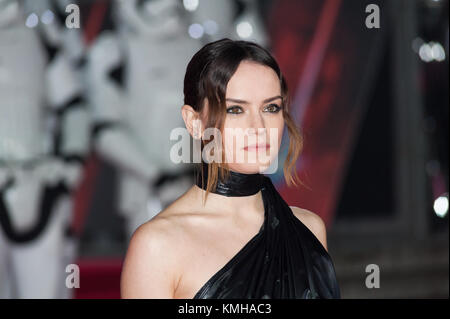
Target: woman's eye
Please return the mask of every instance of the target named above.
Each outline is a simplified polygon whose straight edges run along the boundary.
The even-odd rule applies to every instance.
[[[264,109],[268,110],[268,112],[272,113],[276,113],[280,111],[281,109],[281,107],[276,104],[271,104]]]
[[[242,109],[241,108],[237,106],[235,106],[227,108],[227,113],[232,114],[238,114],[242,113]]]

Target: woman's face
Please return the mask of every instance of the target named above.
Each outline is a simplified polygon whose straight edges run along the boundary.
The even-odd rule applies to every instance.
[[[226,93],[226,104],[227,108],[223,134],[223,144],[227,163],[231,170],[248,174],[255,173],[261,173],[267,169],[277,155],[281,142],[284,125],[284,119],[282,113],[282,103],[280,82],[276,73],[269,67],[250,61],[242,61],[238,68],[228,83]]]

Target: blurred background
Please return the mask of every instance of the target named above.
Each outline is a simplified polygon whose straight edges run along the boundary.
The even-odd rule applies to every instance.
[[[188,164],[174,164],[169,159],[171,129],[184,126],[180,111],[183,101],[183,80],[186,67],[193,54],[207,43],[224,37],[256,41],[272,52],[286,77],[291,96],[293,117],[304,134],[305,147],[296,165],[299,175],[308,187],[288,188],[283,181],[282,167],[270,178],[289,205],[302,207],[319,214],[326,223],[328,248],[334,263],[343,298],[449,298],[448,266],[448,199],[449,21],[447,0],[140,0],[0,0],[0,298],[118,298],[121,268],[131,234],[141,224],[154,216],[193,184],[193,167]],[[279,163],[283,163],[287,153],[287,136],[279,155]]]

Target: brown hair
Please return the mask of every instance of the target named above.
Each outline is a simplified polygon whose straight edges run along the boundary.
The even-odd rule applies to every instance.
[[[289,147],[283,170],[287,186],[303,184],[297,174],[295,163],[303,148],[303,138],[289,112],[290,102],[287,84],[276,61],[268,51],[254,42],[224,38],[207,44],[194,55],[187,66],[184,82],[184,104],[189,105],[202,116],[205,108],[205,102],[208,102],[207,127],[216,128],[223,132],[224,121],[226,114],[225,94],[228,82],[237,69],[240,63],[245,60],[255,62],[272,68],[278,76],[280,82],[282,101],[282,113],[289,133]],[[202,161],[197,169],[197,174],[201,173],[203,178],[203,171],[200,166],[208,164],[208,180],[206,190],[206,195],[216,187],[219,176],[221,180],[229,177],[228,165],[220,166],[214,161],[207,164]],[[202,153],[205,145],[211,142],[215,143],[214,138],[207,140],[202,139],[201,148]],[[222,164],[224,161],[225,152],[222,152]]]

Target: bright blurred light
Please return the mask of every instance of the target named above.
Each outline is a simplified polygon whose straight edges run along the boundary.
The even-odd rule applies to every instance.
[[[438,197],[434,202],[434,203],[433,207],[436,214],[438,216],[442,218],[445,217],[448,212],[449,205],[448,198],[448,193],[446,193],[443,195]]]
[[[54,19],[54,15],[52,11],[48,10],[47,10],[42,14],[41,18],[41,22],[45,24],[50,24],[52,23]]]
[[[203,25],[205,32],[206,33],[210,35],[216,34],[218,30],[218,26],[216,22],[212,20],[208,20],[204,22]]]
[[[191,37],[195,39],[201,38],[203,35],[204,31],[203,27],[199,24],[196,23],[189,26],[188,32]]]
[[[183,4],[185,9],[188,11],[195,11],[197,8],[199,4],[199,1],[197,0],[183,0]]]
[[[419,55],[422,60],[426,62],[430,62],[432,60],[431,53],[431,48],[429,44],[425,43],[421,45],[419,51]]]
[[[440,62],[444,60],[445,60],[445,52],[441,44],[436,42],[430,42],[428,43],[424,43],[420,46],[419,51],[419,55],[421,59],[425,62],[430,62],[434,60]]]
[[[243,38],[247,38],[251,36],[253,32],[253,29],[250,23],[245,21],[241,22],[236,26],[236,31],[239,37]]]
[[[27,18],[25,23],[28,28],[32,28],[36,27],[39,21],[38,17],[35,13],[31,13]]]
[[[440,43],[433,43],[432,48],[431,46],[432,54],[432,55],[435,60],[440,62],[441,61],[445,60],[445,53],[444,49]]]

